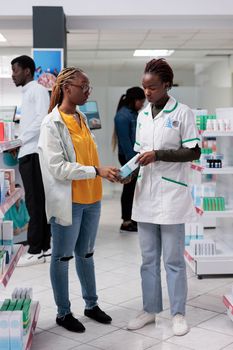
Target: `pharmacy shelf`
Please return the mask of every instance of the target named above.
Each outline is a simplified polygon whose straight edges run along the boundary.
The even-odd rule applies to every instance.
[[[215,211],[203,211],[203,209],[196,207],[196,212],[204,218],[233,218],[233,210]]]
[[[14,245],[13,250],[14,248],[14,252],[10,260],[9,264],[6,264],[4,271],[0,278],[0,284],[6,287],[11,276],[16,266],[19,259],[23,253],[25,248],[24,247],[23,245]]]
[[[226,137],[233,136],[233,131],[208,131],[206,130],[201,133],[201,135],[204,137]]]
[[[15,190],[10,196],[6,197],[5,202],[1,205],[0,206],[0,219],[4,217],[5,214],[10,207],[14,205],[17,200],[22,197],[23,193],[23,190],[20,188],[16,188]]]
[[[230,319],[233,321],[233,296],[232,294],[228,294],[223,296],[223,302],[227,309],[227,313]]]
[[[191,169],[195,170],[203,174],[233,174],[233,166],[228,166],[220,168],[206,168],[200,165],[193,163],[191,163]]]
[[[29,329],[27,333],[24,337],[24,345],[23,349],[25,350],[29,350],[31,348],[32,342],[36,327],[39,315],[40,307],[39,302],[37,301],[33,301],[31,311],[31,323]]]
[[[22,145],[22,141],[18,139],[14,140],[8,141],[0,141],[0,153],[4,152],[4,151],[13,149],[21,146]]]
[[[185,251],[184,253],[185,259],[187,263],[195,274],[199,277],[207,275],[218,275],[222,274],[227,275],[233,275],[233,253],[226,249],[218,250],[216,255],[210,256],[195,256],[191,248],[189,247],[185,247]]]

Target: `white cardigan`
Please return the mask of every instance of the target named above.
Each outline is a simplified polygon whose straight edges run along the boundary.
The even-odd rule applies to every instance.
[[[94,166],[84,166],[76,162],[76,156],[72,141],[68,129],[62,119],[58,110],[57,106],[46,116],[42,122],[38,146],[38,150],[44,186],[46,202],[46,212],[48,221],[54,216],[56,223],[67,226],[72,224],[72,180],[78,180],[95,178],[96,174]],[[84,118],[85,122],[88,127],[85,115],[81,114]]]

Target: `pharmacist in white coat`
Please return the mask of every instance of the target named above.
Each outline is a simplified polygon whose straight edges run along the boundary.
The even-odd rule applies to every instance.
[[[187,282],[184,255],[185,236],[184,227],[185,222],[195,221],[196,214],[188,184],[188,171],[190,167],[188,162],[200,158],[200,149],[198,145],[200,141],[193,114],[190,108],[168,95],[168,90],[173,86],[173,71],[164,59],[152,59],[145,67],[142,84],[149,104],[138,116],[136,136],[135,151],[140,153],[138,160],[140,166],[134,198],[132,216],[133,220],[137,221],[142,260],[141,273],[142,280],[143,310],[137,317],[129,322],[128,329],[133,330],[141,328],[147,324],[155,322],[155,315],[163,310],[161,279],[161,253],[163,257],[166,273],[174,335],[185,335],[188,331],[188,326],[185,319],[185,307],[187,295]]]

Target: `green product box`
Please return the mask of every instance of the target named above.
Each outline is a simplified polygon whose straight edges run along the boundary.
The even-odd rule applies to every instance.
[[[17,300],[11,300],[9,305],[8,306],[7,311],[13,311],[14,310],[17,303]]]
[[[11,301],[10,299],[5,299],[1,307],[0,311],[7,311],[9,305]]]
[[[27,328],[30,322],[31,312],[31,299],[24,299],[23,308],[22,307],[23,313],[23,327],[24,329]]]
[[[225,209],[225,198],[224,197],[220,197],[220,201],[221,205],[220,204],[221,208],[221,211],[224,211]]]
[[[14,311],[17,311],[22,310],[24,302],[24,299],[17,299],[17,301]]]
[[[220,198],[218,197],[216,197],[215,202],[215,209],[216,211],[220,211]]]

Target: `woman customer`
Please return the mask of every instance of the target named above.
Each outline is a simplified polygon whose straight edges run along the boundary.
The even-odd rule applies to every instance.
[[[143,89],[139,87],[132,87],[127,90],[125,94],[122,95],[118,104],[117,111],[114,120],[115,128],[114,126],[113,141],[113,149],[115,150],[117,144],[118,146],[118,158],[121,165],[126,164],[136,153],[134,150],[136,127],[138,112],[143,106],[145,101],[145,95]],[[120,228],[120,232],[130,232],[137,231],[137,226],[136,222],[131,220],[132,208],[133,199],[136,182],[136,176],[131,182],[123,185],[123,189],[121,197],[121,209],[123,222]]]
[[[200,141],[193,114],[190,108],[168,95],[168,91],[173,87],[173,71],[167,62],[163,59],[152,59],[145,67],[142,83],[149,104],[138,116],[135,147],[135,151],[140,153],[138,160],[140,167],[133,204],[132,218],[138,222],[138,229],[142,260],[141,272],[143,301],[143,311],[134,319],[129,322],[128,329],[135,330],[143,327],[147,324],[155,322],[155,315],[163,310],[162,299],[161,274],[160,260],[162,251],[166,273],[168,290],[174,335],[185,335],[188,331],[188,326],[185,317],[185,309],[187,294],[187,282],[184,255],[185,236],[184,223],[195,221],[196,215],[192,200],[190,191],[187,184],[188,180],[187,176],[190,166],[188,162],[200,158],[200,149],[198,145]]]
[[[53,244],[50,273],[54,296],[58,311],[56,320],[57,324],[72,332],[82,332],[86,329],[71,312],[68,287],[68,276],[69,260],[73,258],[74,251],[76,269],[81,285],[83,298],[85,302],[85,315],[101,323],[110,323],[112,318],[100,309],[97,302],[95,275],[93,258],[95,241],[99,222],[102,193],[101,177],[113,182],[117,181],[117,168],[100,166],[95,142],[87,123],[86,117],[77,109],[77,105],[83,105],[87,100],[92,89],[88,77],[82,70],[73,67],[63,69],[58,76],[52,92],[49,114],[45,118],[42,124],[39,142],[39,154],[46,196],[46,207],[47,217],[51,224]]]

